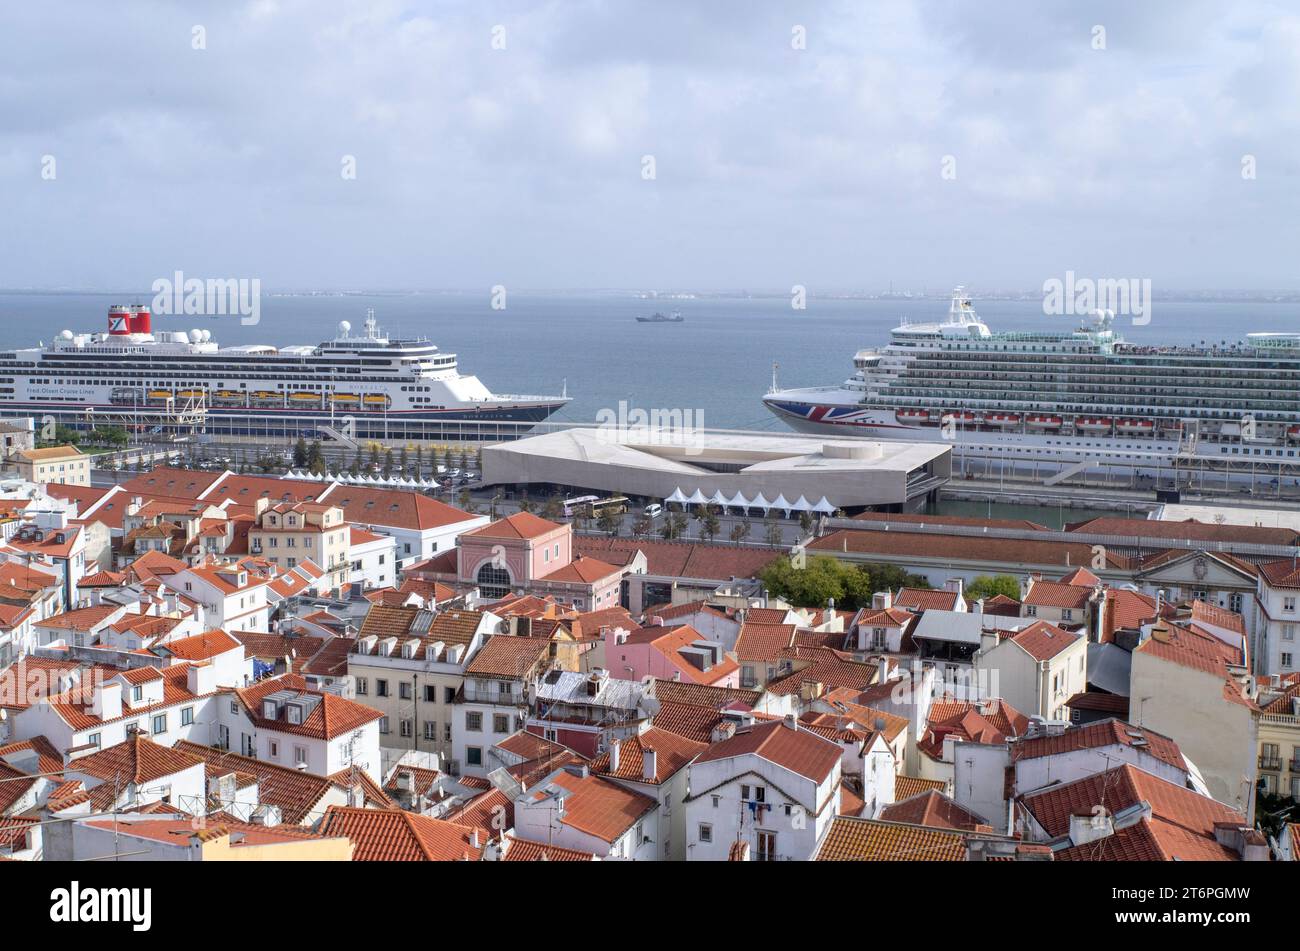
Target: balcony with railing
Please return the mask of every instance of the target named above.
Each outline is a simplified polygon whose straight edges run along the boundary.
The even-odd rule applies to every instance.
[[[1262,770],[1273,771],[1280,771],[1282,766],[1281,756],[1265,754],[1258,757],[1258,768]]]

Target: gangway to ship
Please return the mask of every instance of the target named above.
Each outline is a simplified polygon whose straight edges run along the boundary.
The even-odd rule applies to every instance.
[[[1075,476],[1096,464],[1096,460],[1090,459],[1085,459],[1074,464],[1066,468],[1047,478],[1043,482],[1043,486],[1054,486]]]
[[[350,450],[355,450],[360,446],[357,441],[332,427],[327,425],[322,425],[319,430],[325,437],[340,444]]]

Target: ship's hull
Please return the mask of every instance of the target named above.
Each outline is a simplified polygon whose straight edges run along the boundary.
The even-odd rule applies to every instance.
[[[143,432],[159,427],[167,431],[199,431],[216,435],[249,436],[279,436],[303,434],[328,435],[332,432],[356,438],[467,439],[509,439],[525,434],[531,426],[546,420],[566,404],[567,400],[556,400],[441,409],[392,410],[385,412],[358,410],[332,412],[298,407],[249,409],[210,407],[201,413],[180,413],[152,407],[125,407],[108,403],[77,406],[39,402],[0,402],[0,413],[45,419],[80,428],[120,426]]]
[[[992,427],[968,425],[958,422],[948,426],[901,423],[896,412],[834,401],[827,392],[803,397],[794,392],[771,394],[763,400],[768,409],[793,429],[810,434],[949,444],[957,456],[1007,458],[1068,465],[1087,460],[1104,460],[1113,466],[1147,469],[1167,464],[1183,447],[1178,437],[1157,433],[1128,436],[1001,430]]]

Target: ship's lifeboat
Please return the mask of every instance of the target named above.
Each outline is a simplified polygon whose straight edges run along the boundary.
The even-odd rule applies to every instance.
[[[283,401],[281,393],[272,391],[258,391],[252,394],[252,401],[255,406],[263,406],[282,405]]]
[[[1108,417],[1085,417],[1076,419],[1075,424],[1075,428],[1080,431],[1087,432],[1107,432],[1112,428],[1113,420]]]
[[[1287,430],[1287,438],[1293,440],[1300,440],[1300,425],[1292,425]]]
[[[973,424],[982,420],[982,415],[971,411],[955,411],[945,411],[941,417],[943,421],[950,421],[960,424]]]
[[[214,404],[218,406],[244,406],[246,401],[244,394],[238,391],[225,390],[217,393],[214,398]]]
[[[925,409],[901,409],[896,412],[896,419],[901,423],[926,423],[929,419],[929,411]]]
[[[187,389],[178,392],[177,397],[181,399],[191,400],[204,399],[206,391],[199,389]]]
[[[319,404],[320,400],[320,396],[316,394],[308,392],[296,392],[290,395],[290,401],[299,404],[309,404],[307,403]]]
[[[370,408],[387,408],[391,403],[391,398],[385,394],[367,394],[364,398],[365,405]]]
[[[1063,425],[1063,420],[1060,416],[1042,415],[1030,415],[1026,421],[1027,427],[1043,430],[1053,430],[1058,429]]]
[[[994,413],[987,416],[985,420],[989,425],[1000,427],[1012,427],[1020,424],[1021,418],[1020,414],[1009,413]]]
[[[335,393],[330,396],[331,402],[338,404],[355,404],[361,402],[361,398],[359,394]]]
[[[127,387],[120,387],[113,390],[110,397],[110,402],[117,405],[133,405],[141,401],[143,394],[141,390]]]
[[[151,390],[148,394],[148,403],[165,403],[172,398],[173,394],[168,390]]]
[[[1153,420],[1132,418],[1127,418],[1118,420],[1116,427],[1119,432],[1132,433],[1152,432],[1155,428],[1155,424]]]

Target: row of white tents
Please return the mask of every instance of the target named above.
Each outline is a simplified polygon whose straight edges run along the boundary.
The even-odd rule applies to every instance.
[[[308,471],[289,471],[284,478],[310,481],[327,482],[331,481],[349,485],[371,486],[378,488],[428,489],[438,487],[439,483],[433,479],[393,476],[386,479],[382,476],[354,475],[343,473],[333,476],[314,474]]]
[[[759,509],[766,513],[770,510],[832,514],[837,510],[824,496],[816,503],[811,503],[802,494],[795,502],[789,502],[782,493],[773,501],[767,500],[761,492],[751,499],[738,492],[731,498],[727,498],[719,489],[710,497],[706,497],[698,487],[689,497],[678,487],[665,499],[665,503],[677,503],[683,505],[716,505],[724,508]]]

